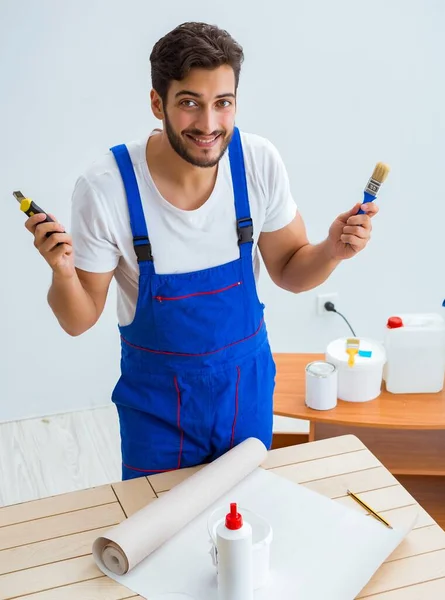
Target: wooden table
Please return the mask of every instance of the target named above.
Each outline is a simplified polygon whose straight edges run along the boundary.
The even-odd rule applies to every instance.
[[[339,401],[336,408],[326,411],[319,411],[308,408],[305,404],[305,367],[311,361],[325,359],[322,354],[274,354],[277,367],[277,382],[274,403],[274,414],[310,420],[310,441],[346,434],[355,434],[379,458],[392,473],[398,477],[417,499],[428,506],[445,527],[445,389],[439,394],[392,394],[383,389],[380,397],[370,402],[356,403]]]
[[[0,508],[0,600],[120,600],[141,598],[104,575],[96,567],[91,554],[93,540],[111,526],[120,522],[195,471],[194,468],[94,488],[7,507]],[[348,487],[361,494],[362,498],[395,525],[411,511],[419,511],[419,517],[414,529],[377,572],[358,597],[374,600],[443,600],[445,596],[445,533],[367,448],[354,436],[350,435],[271,451],[263,467],[312,489],[356,510],[364,510],[344,493]]]

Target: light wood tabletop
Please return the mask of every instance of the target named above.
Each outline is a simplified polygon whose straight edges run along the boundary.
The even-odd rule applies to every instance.
[[[309,440],[314,441],[349,434],[357,436],[404,486],[430,511],[445,530],[445,389],[436,394],[394,394],[387,392],[383,382],[380,397],[368,402],[351,402],[339,401],[334,409],[322,411],[308,408],[305,403],[305,367],[312,361],[325,359],[323,354],[276,353],[274,357],[277,369],[276,388],[274,399],[274,414],[308,420],[310,424]]]
[[[274,397],[274,413],[278,415],[332,424],[353,425],[382,428],[416,430],[445,430],[445,389],[436,394],[393,394],[386,391],[383,383],[381,395],[375,400],[368,402],[350,402],[338,401],[338,405],[334,409],[323,411],[308,408],[305,403],[305,366],[315,360],[324,360],[324,355],[320,354],[276,353],[274,357],[277,368],[276,390]]]
[[[196,467],[65,494],[0,509],[0,600],[119,600],[140,598],[125,587],[104,576],[95,564],[91,552],[92,542],[109,527],[120,522],[200,468]],[[395,526],[411,511],[420,512],[415,528],[381,567],[358,597],[376,600],[437,600],[445,598],[445,533],[428,514],[363,444],[354,436],[349,435],[270,451],[263,467],[360,511],[365,511],[345,494],[348,487],[356,492]]]

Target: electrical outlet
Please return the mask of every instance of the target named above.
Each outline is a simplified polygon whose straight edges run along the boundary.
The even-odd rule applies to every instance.
[[[325,294],[318,294],[316,300],[317,304],[316,306],[317,310],[317,314],[321,316],[321,315],[328,314],[324,306],[326,302],[331,302],[337,305],[338,301],[338,293],[327,293]]]

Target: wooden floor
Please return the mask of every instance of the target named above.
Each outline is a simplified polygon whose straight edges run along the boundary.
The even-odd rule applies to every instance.
[[[0,506],[3,506],[110,483],[121,480],[121,465],[119,432],[117,416],[114,405],[104,408],[77,412],[40,419],[26,420],[0,424]]]

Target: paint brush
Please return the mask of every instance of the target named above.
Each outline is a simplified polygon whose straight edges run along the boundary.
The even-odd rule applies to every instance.
[[[346,342],[346,351],[349,356],[348,363],[348,367],[353,367],[355,363],[355,358],[359,351],[360,343],[358,339],[356,338],[348,338]]]
[[[378,162],[375,167],[372,175],[369,179],[364,191],[364,198],[363,203],[373,202],[376,198],[382,183],[386,180],[390,170],[389,166],[382,162]],[[364,214],[364,210],[360,209],[357,214]]]

